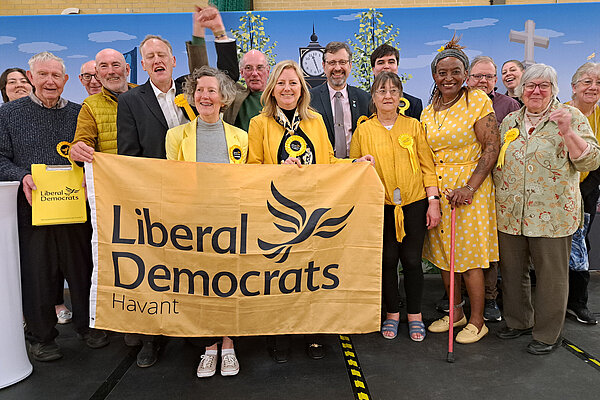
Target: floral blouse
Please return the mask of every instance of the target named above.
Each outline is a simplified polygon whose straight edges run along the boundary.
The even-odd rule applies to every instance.
[[[525,126],[525,107],[510,114],[504,119],[500,127],[501,145],[505,145],[506,133],[512,128],[518,128],[518,135],[507,146],[503,166],[493,169],[493,176],[496,189],[496,205],[498,230],[503,233],[533,237],[564,237],[574,233],[582,221],[582,208],[579,187],[579,172],[594,170],[600,165],[600,148],[586,117],[576,108],[561,104],[554,98],[549,112],[531,133],[527,133]],[[567,108],[572,114],[572,130],[591,145],[588,153],[576,160],[571,159],[566,146],[556,123],[548,120],[549,113],[561,107]]]

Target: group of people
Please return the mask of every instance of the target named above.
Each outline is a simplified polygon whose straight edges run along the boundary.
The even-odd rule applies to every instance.
[[[218,10],[208,6],[193,13],[193,39],[186,43],[190,74],[175,80],[172,76],[176,61],[169,41],[151,34],[140,43],[141,63],[150,78],[140,87],[127,82],[129,67],[121,53],[110,48],[100,51],[93,62],[82,65],[80,80],[87,90],[96,90],[79,106],[60,97],[68,78],[63,61],[47,51],[31,57],[27,73],[17,68],[5,71],[0,80],[4,104],[0,109],[0,180],[21,181],[18,210],[24,315],[31,357],[42,362],[62,358],[56,339],[56,318],[64,277],[70,286],[74,328],[91,348],[108,345],[107,333],[88,328],[88,301],[92,268],[89,223],[51,226],[31,226],[31,192],[36,189],[30,170],[31,163],[62,164],[69,163],[54,150],[60,141],[71,142],[70,157],[73,162],[93,162],[94,151],[193,162],[277,164],[293,165],[368,162],[373,165],[385,188],[382,269],[382,289],[385,314],[380,331],[386,340],[397,337],[400,318],[399,262],[403,270],[409,337],[414,341],[424,341],[427,331],[436,333],[449,331],[450,320],[447,315],[425,327],[421,313],[423,286],[422,256],[440,269],[446,292],[454,291],[455,327],[463,327],[455,341],[465,344],[478,341],[489,332],[484,320],[498,321],[502,318],[496,302],[499,262],[506,326],[496,334],[504,340],[532,334],[527,352],[546,355],[558,346],[567,309],[582,323],[596,323],[587,306],[587,237],[600,194],[598,128],[600,89],[600,64],[586,63],[576,71],[572,81],[573,98],[568,104],[559,103],[556,70],[541,63],[525,67],[515,60],[507,61],[501,69],[507,95],[496,92],[497,68],[492,58],[480,56],[470,62],[455,38],[449,41],[430,63],[434,87],[425,110],[420,99],[405,93],[398,73],[399,51],[385,43],[370,55],[375,80],[369,93],[347,84],[352,65],[352,52],[345,42],[331,42],[325,47],[323,60],[326,82],[310,90],[297,63],[288,59],[271,67],[266,56],[256,49],[244,54],[238,65],[235,41],[228,38]],[[231,337],[209,342],[197,368],[198,378],[215,375],[221,347],[220,373],[225,376],[238,374],[239,366]],[[161,337],[126,334],[126,345],[142,345],[136,363],[147,368],[157,362]],[[289,336],[268,338],[269,355],[277,362],[288,361]],[[307,355],[317,360],[326,354],[319,335],[305,335]],[[206,28],[214,33],[218,68],[209,68],[204,37]],[[456,247],[451,249],[451,210],[456,214]],[[455,286],[449,287],[451,250],[455,251]],[[462,281],[470,301],[470,316],[463,313]],[[536,278],[535,301],[531,298],[530,270],[533,266]]]

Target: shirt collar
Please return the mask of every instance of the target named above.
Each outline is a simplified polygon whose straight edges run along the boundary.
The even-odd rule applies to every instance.
[[[59,99],[55,106],[49,108],[52,109],[60,109],[64,108],[68,104],[67,100],[61,97],[59,97]],[[44,108],[48,108],[43,103],[32,91],[29,95],[29,98],[35,103]]]
[[[167,93],[163,93],[157,86],[156,87],[150,78],[150,83],[156,97],[157,97],[161,94],[165,94]],[[172,84],[170,88],[167,92],[168,94],[171,90],[175,91],[175,84],[174,80],[171,80]]]
[[[333,99],[336,92],[341,92],[344,98],[348,99],[347,89],[348,85],[346,84],[341,90],[337,90],[333,88],[327,82],[327,86],[329,91],[330,98],[331,100]]]

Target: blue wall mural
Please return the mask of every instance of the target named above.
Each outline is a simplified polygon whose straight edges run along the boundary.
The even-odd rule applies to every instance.
[[[427,101],[433,83],[429,65],[439,47],[456,33],[463,36],[461,42],[469,56],[486,55],[493,57],[499,65],[509,59],[523,60],[525,56],[525,45],[508,40],[511,30],[519,32],[525,31],[526,20],[532,20],[535,25],[535,35],[548,39],[548,48],[534,47],[534,60],[555,66],[559,74],[560,98],[566,100],[571,96],[570,79],[576,68],[588,60],[600,61],[600,25],[597,18],[600,13],[600,3],[580,3],[510,6],[378,9],[380,21],[393,26],[389,33],[401,49],[400,73],[411,77],[405,85],[406,91]],[[175,77],[187,73],[187,61],[184,42],[191,39],[192,14],[128,14],[0,17],[0,71],[15,66],[27,69],[27,61],[33,54],[46,50],[51,51],[65,60],[70,78],[63,96],[73,101],[82,102],[86,94],[77,77],[82,63],[93,58],[100,49],[111,47],[125,53],[137,47],[146,34],[158,34],[168,39],[173,45],[177,62]],[[265,18],[262,22],[265,35],[271,39],[270,44],[277,42],[272,51],[275,61],[287,59],[299,60],[299,48],[310,44],[313,27],[321,45],[336,40],[342,41],[350,39],[356,42],[361,23],[360,14],[369,10],[321,10],[317,11],[288,11],[254,12]],[[244,12],[223,13],[223,19],[228,31],[239,28]],[[216,63],[212,36],[207,34],[210,63]],[[137,57],[137,83],[144,83],[148,77],[142,69]],[[505,90],[499,79],[499,92]],[[356,84],[356,77],[350,77],[351,84]]]

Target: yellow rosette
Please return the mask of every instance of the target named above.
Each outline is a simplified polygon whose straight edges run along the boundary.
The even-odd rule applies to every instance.
[[[510,143],[518,137],[520,133],[518,128],[512,128],[507,131],[504,135],[504,143],[499,153],[496,167],[501,168],[504,164],[505,154]]]
[[[229,155],[231,162],[232,163],[236,164],[240,164],[242,161],[242,151],[241,147],[237,145],[234,145],[230,147],[229,151]]]
[[[410,157],[411,166],[414,174],[416,174],[418,170],[416,162],[417,162],[416,158],[416,154],[414,148],[414,141],[413,137],[407,134],[402,134],[398,137],[398,141],[400,146],[408,150]]]
[[[184,94],[180,94],[175,97],[174,102],[176,106],[184,108],[188,117],[190,121],[192,121],[197,117],[187,100]]]
[[[59,155],[63,157],[68,159],[70,153],[71,143],[66,141],[62,141],[57,144],[56,149]]]
[[[410,107],[410,103],[409,100],[403,97],[401,99],[400,97],[400,102],[404,104],[403,105],[398,107],[400,113],[404,115],[405,115],[406,110]]]
[[[285,149],[287,153],[288,153],[290,157],[294,157],[296,158],[304,154],[307,148],[307,144],[305,140],[301,136],[297,135],[292,135],[286,140],[285,145]]]

